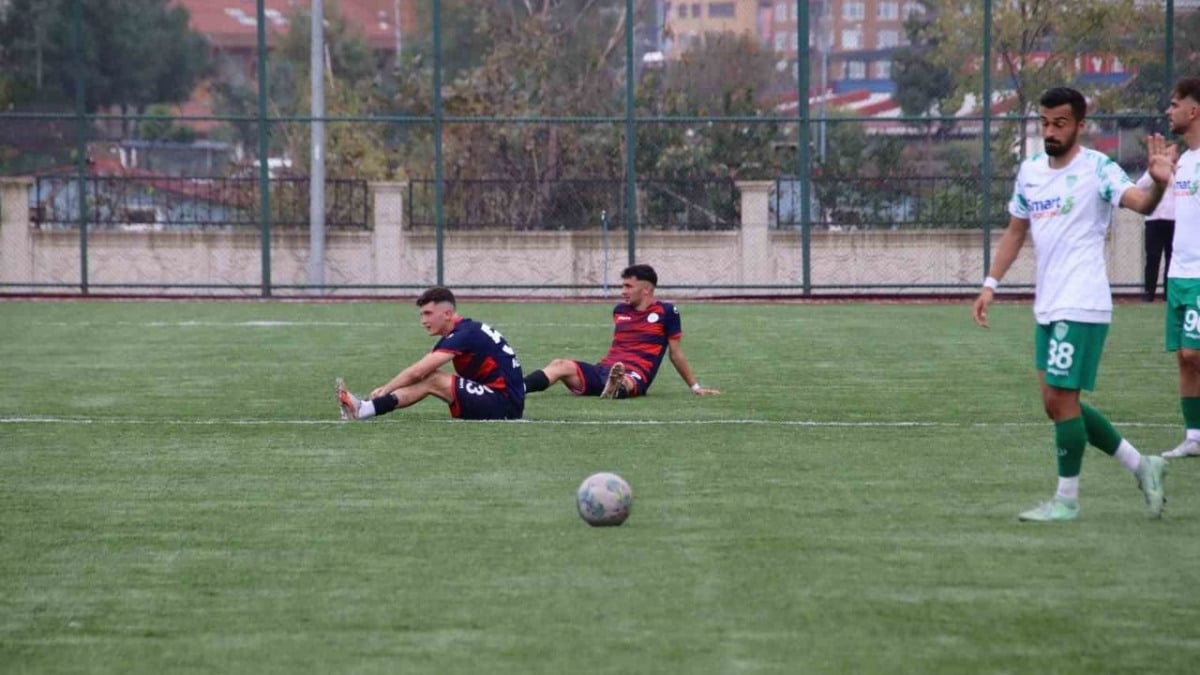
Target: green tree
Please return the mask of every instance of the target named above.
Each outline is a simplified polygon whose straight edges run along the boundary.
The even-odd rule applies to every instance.
[[[337,1],[325,4],[325,118],[364,116],[380,112],[386,105],[378,88],[380,73],[370,48],[361,32],[345,18]],[[307,117],[311,112],[311,13],[306,10],[299,10],[289,16],[288,31],[279,38],[268,62],[268,114],[274,117]],[[326,169],[328,178],[389,178],[394,164],[386,138],[387,124],[371,122],[337,122],[326,122]],[[218,63],[219,76],[211,87],[217,113],[242,116],[257,114],[257,85],[235,63]],[[296,167],[308,165],[311,155],[311,122],[284,121],[271,124],[269,153],[286,155]],[[226,125],[217,135],[251,148],[257,148],[259,130],[255,122],[237,122]]]
[[[16,80],[25,102],[73,101],[77,60],[82,64],[85,81],[86,108],[89,112],[114,105],[124,112],[141,112],[152,103],[185,101],[208,67],[208,47],[203,37],[188,28],[188,11],[165,0],[89,0],[82,5],[82,48],[74,49],[72,0],[13,0],[0,24],[0,37],[6,46],[3,52],[4,68]]]
[[[1121,109],[1145,111],[1145,120],[1131,119],[1125,126],[1130,128],[1140,126],[1146,121],[1164,131],[1162,113],[1170,99],[1170,91],[1174,84],[1169,78],[1161,48],[1156,51],[1151,51],[1145,62],[1141,64],[1133,78],[1121,91],[1122,97],[1115,106]],[[1200,75],[1200,12],[1191,12],[1176,16],[1174,25],[1175,51],[1175,78]],[[1147,43],[1160,45],[1165,44],[1165,16],[1146,26]]]
[[[1016,102],[1013,114],[1021,116],[1033,113],[1041,93],[1049,87],[1075,83],[1078,77],[1077,60],[1081,55],[1103,53],[1134,67],[1146,60],[1148,52],[1145,33],[1130,30],[1130,26],[1147,26],[1161,20],[1161,9],[1133,0],[1080,0],[1076,2],[1062,2],[1055,0],[1027,0],[1020,2],[993,3],[992,47],[994,60],[991,65],[996,90],[1010,90]],[[930,29],[936,45],[930,61],[955,73],[954,93],[948,101],[948,109],[956,109],[968,93],[978,97],[982,90],[981,37],[984,31],[982,11],[978,2],[969,0],[937,0],[935,17]],[[1020,158],[1024,157],[1026,132],[1022,124],[1018,130],[1017,149]],[[1102,87],[1098,85],[1078,85],[1089,94],[1096,94]]]
[[[909,44],[894,51],[892,73],[896,88],[894,99],[900,104],[903,115],[911,117],[931,117],[946,109],[954,90],[953,72],[946,65],[937,62],[933,56],[938,47],[939,38],[934,29],[932,14],[928,12],[911,12],[904,23]],[[920,125],[931,135],[939,125],[931,120]],[[953,128],[953,121],[940,125],[941,133],[946,134]],[[928,8],[931,3],[927,0],[921,4]]]
[[[862,122],[845,119],[846,115],[839,109],[828,114],[825,158],[816,158],[814,190],[823,220],[837,224],[871,226],[895,223],[897,210],[901,208],[909,192],[904,178],[903,145],[899,139],[887,136],[870,135]]]
[[[186,143],[195,140],[195,132],[192,128],[177,124],[173,117],[169,106],[162,104],[155,104],[147,107],[146,114],[153,117],[141,121],[139,125],[139,135],[142,139],[154,141],[166,141]]]
[[[681,225],[688,227],[732,227],[736,222],[739,205],[735,194],[721,185],[732,179],[761,179],[777,177],[781,171],[774,147],[781,136],[781,126],[777,121],[752,119],[766,116],[764,93],[779,90],[783,76],[775,67],[776,58],[749,36],[730,33],[709,33],[674,60],[664,62],[660,68],[647,70],[638,84],[638,116],[694,118],[699,117],[735,117],[748,119],[734,122],[649,122],[638,124],[635,167],[641,179],[650,179],[639,220],[648,224]]]

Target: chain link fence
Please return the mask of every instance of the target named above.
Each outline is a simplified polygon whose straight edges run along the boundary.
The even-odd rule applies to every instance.
[[[1072,84],[1090,96],[1090,127],[1082,142],[1113,157],[1136,179],[1144,169],[1144,135],[1163,130],[1161,110],[1175,77],[1197,72],[1196,15],[1167,4],[1087,0],[1075,7],[1037,8],[985,1],[628,0],[232,2],[219,13],[200,0],[88,3],[81,0],[11,1],[0,12],[0,292],[161,295],[393,295],[439,283],[474,294],[591,296],[606,292],[625,264],[642,261],[659,267],[663,287],[684,295],[792,295],[975,292],[1003,226],[1017,164],[1041,148],[1035,99],[1049,85]],[[1117,216],[1110,240],[1110,275],[1118,292],[1141,292],[1143,255],[1139,217]],[[1019,19],[1048,27],[1020,48],[1011,38]],[[324,29],[315,52],[310,8],[323,4]],[[1014,267],[1013,286],[1032,283],[1030,264]]]

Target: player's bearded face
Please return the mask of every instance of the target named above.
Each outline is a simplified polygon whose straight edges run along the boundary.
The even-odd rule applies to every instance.
[[[1078,128],[1076,125],[1069,133],[1059,129],[1056,135],[1047,134],[1044,139],[1044,145],[1046,153],[1054,158],[1068,154],[1077,142]]]
[[[1040,118],[1045,152],[1052,157],[1058,157],[1068,154],[1075,146],[1078,134],[1084,124],[1083,120],[1077,120],[1069,104],[1065,104],[1051,108],[1042,108]]]
[[[1186,133],[1193,121],[1200,113],[1200,105],[1188,98],[1180,99],[1174,96],[1166,112],[1172,133],[1179,134]]]

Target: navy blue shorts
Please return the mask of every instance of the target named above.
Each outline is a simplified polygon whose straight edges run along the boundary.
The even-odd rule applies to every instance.
[[[449,404],[451,417],[470,420],[498,420],[521,419],[523,414],[523,398],[519,404],[514,402],[505,394],[454,374],[452,387],[455,398]]]
[[[599,396],[605,387],[611,367],[609,366],[578,361],[574,361],[578,377],[585,384],[581,390],[571,389],[572,393],[583,396]],[[635,390],[629,392],[623,387],[618,393],[617,398],[630,398],[645,394],[646,386],[640,376],[627,369],[625,373],[637,383]]]

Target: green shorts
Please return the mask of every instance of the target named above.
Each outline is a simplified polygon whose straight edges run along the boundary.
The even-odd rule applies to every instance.
[[[1108,331],[1110,325],[1067,321],[1057,321],[1050,324],[1038,324],[1035,329],[1035,367],[1040,371],[1044,371],[1046,384],[1061,389],[1094,391],[1100,361]]]
[[[1186,279],[1168,278],[1167,284],[1165,326],[1164,331],[1166,352],[1174,352],[1182,348],[1191,349],[1200,349],[1200,279]]]

